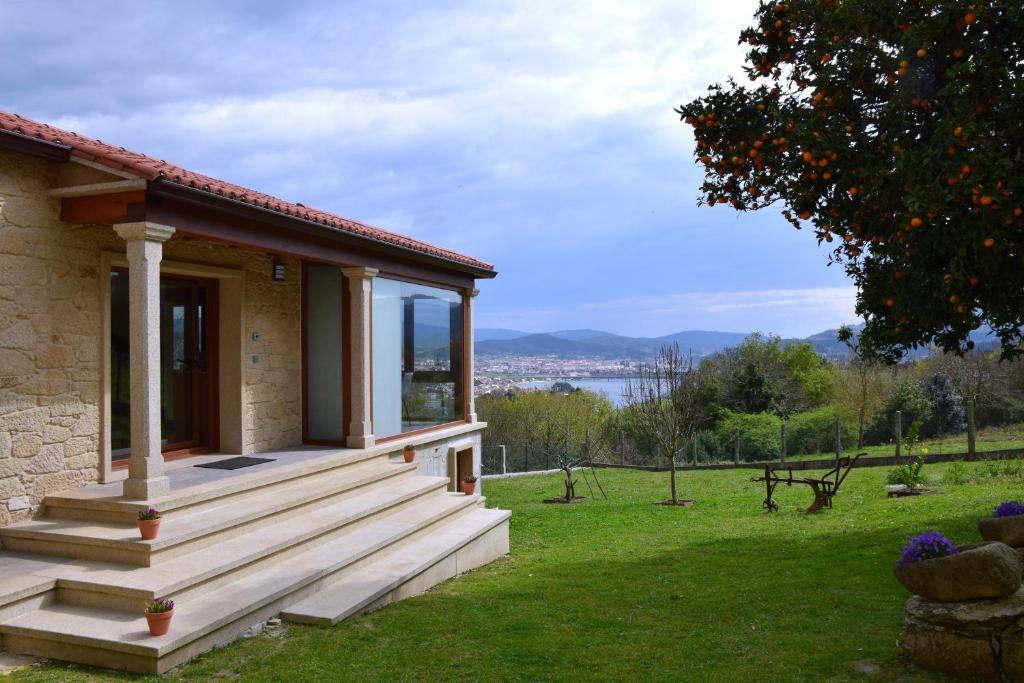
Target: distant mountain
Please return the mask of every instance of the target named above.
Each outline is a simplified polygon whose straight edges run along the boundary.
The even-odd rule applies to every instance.
[[[578,329],[574,330],[562,330],[549,333],[553,336],[572,341],[583,341],[592,339],[596,337],[608,336],[609,333],[602,331],[586,329]]]
[[[749,335],[744,333],[694,330],[680,332],[655,338],[623,336],[597,330],[566,330],[537,334],[521,333],[517,331],[487,328],[476,331],[475,351],[478,355],[501,356],[555,356],[563,358],[590,358],[638,360],[652,357],[659,348],[667,344],[678,343],[682,351],[699,358],[736,346]],[[837,330],[826,330],[807,339],[822,355],[840,357],[845,356],[847,348],[836,339]],[[785,343],[804,340],[784,340]]]
[[[524,337],[530,335],[531,333],[508,329],[498,328],[478,328],[474,331],[476,342],[495,340],[509,340]]]
[[[713,331],[683,331],[655,338],[623,336],[596,330],[566,330],[537,334],[491,328],[476,329],[475,351],[479,355],[504,356],[555,356],[563,358],[593,358],[633,360],[651,358],[662,345],[678,343],[682,352],[691,354],[696,358],[707,356],[738,345],[750,334]],[[828,329],[801,339],[782,339],[783,344],[807,342],[822,356],[835,359],[845,358],[849,352],[847,346],[838,340],[838,329]],[[970,334],[978,350],[989,350],[998,346],[998,340],[987,326]],[[915,349],[907,355],[908,359],[922,358],[928,354],[928,349]],[[863,324],[851,326],[856,335],[863,329]]]

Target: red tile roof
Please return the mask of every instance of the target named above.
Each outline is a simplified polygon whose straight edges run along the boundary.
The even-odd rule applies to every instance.
[[[128,172],[150,181],[159,179],[171,182],[320,224],[369,239],[409,249],[479,269],[494,270],[492,265],[465,255],[402,235],[333,214],[281,199],[189,170],[149,156],[0,110],[0,129],[70,147],[72,156],[94,162],[115,170]]]

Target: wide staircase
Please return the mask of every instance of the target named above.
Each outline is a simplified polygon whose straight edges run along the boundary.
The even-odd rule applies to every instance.
[[[448,492],[449,479],[416,474],[416,465],[397,462],[380,453],[341,452],[298,464],[192,487],[143,504],[112,497],[52,496],[45,500],[45,518],[0,529],[0,650],[139,672],[161,673],[212,648],[232,641],[247,629],[275,615],[294,622],[329,624],[423,591],[447,579],[508,553],[508,512],[483,507],[483,498]],[[150,637],[143,614],[146,603],[160,596],[175,600],[175,614],[169,635]],[[163,515],[158,540],[141,541],[134,522],[138,511],[152,503]]]

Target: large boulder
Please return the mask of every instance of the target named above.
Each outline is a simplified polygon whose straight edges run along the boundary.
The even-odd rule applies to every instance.
[[[986,541],[997,541],[1013,547],[1024,547],[1024,514],[1003,517],[988,517],[979,519],[978,524],[980,534]]]
[[[905,563],[897,562],[894,567],[894,575],[906,588],[915,594],[933,601],[950,602],[991,598],[1000,598],[1013,594],[1022,586],[1022,564],[1017,552],[1008,545],[998,542],[960,546],[955,554],[944,557]]]
[[[900,644],[917,665],[925,669],[971,680],[990,681],[1010,680],[1023,681],[1021,663],[1024,657],[1019,623],[1024,616],[1024,588],[1009,596],[996,600],[956,602],[938,602],[915,596],[906,603],[906,616]]]

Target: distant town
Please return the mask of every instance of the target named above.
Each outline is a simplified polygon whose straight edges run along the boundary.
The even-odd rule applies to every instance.
[[[506,392],[515,387],[537,381],[559,379],[596,379],[629,377],[633,375],[638,364],[643,361],[618,359],[590,358],[564,358],[552,355],[503,357],[484,355],[477,355],[475,359],[475,395],[481,395],[493,392]]]

